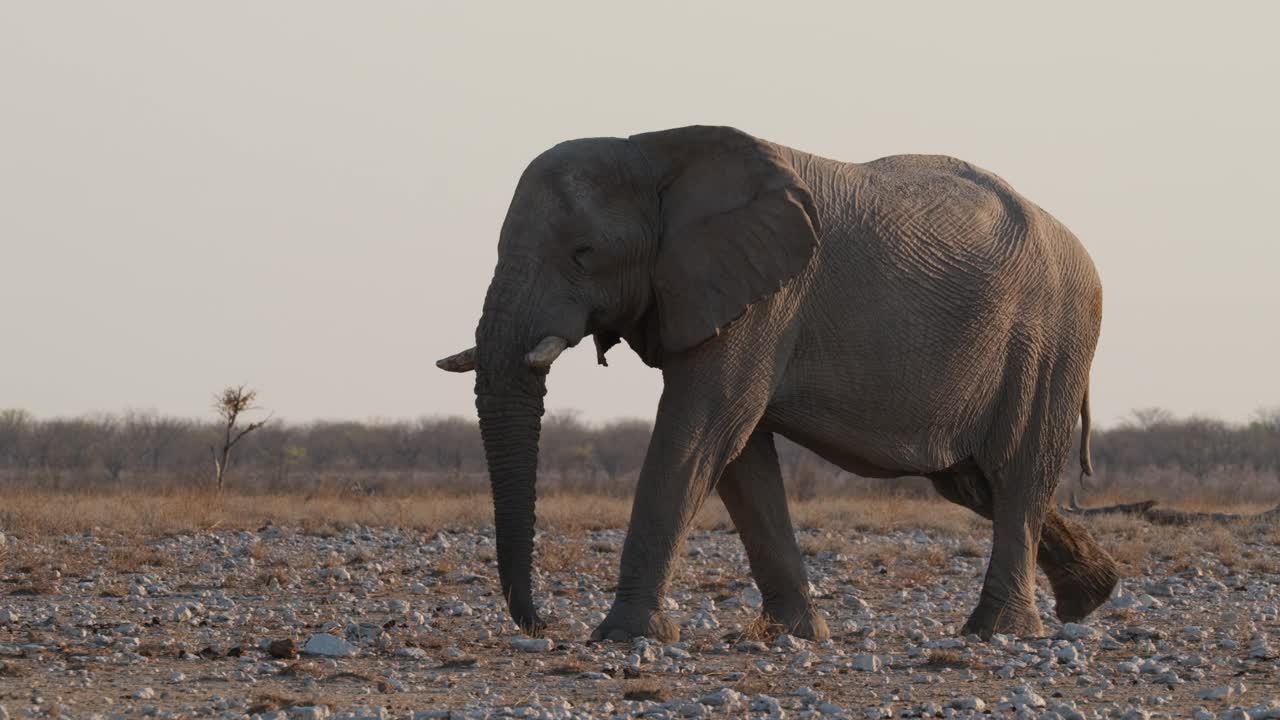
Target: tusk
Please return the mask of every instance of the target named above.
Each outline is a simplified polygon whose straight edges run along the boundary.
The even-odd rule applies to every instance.
[[[546,336],[533,350],[526,354],[525,361],[532,368],[544,370],[549,370],[552,364],[568,346],[568,341],[558,336]]]
[[[446,371],[459,373],[473,371],[476,366],[475,358],[476,354],[476,348],[472,347],[468,349],[451,356],[441,359],[436,362],[437,367]]]

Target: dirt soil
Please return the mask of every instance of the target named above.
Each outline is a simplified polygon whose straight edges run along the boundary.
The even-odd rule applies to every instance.
[[[834,638],[817,644],[785,636],[762,642],[737,637],[756,620],[760,603],[738,537],[727,529],[699,530],[689,538],[668,611],[683,627],[680,644],[586,642],[591,629],[608,609],[624,532],[619,528],[554,530],[539,535],[538,589],[553,627],[543,643],[519,636],[498,597],[492,529],[481,526],[426,530],[354,525],[325,529],[275,526],[158,534],[96,530],[54,535],[29,532],[6,536],[0,555],[0,717],[494,717],[1061,717],[1280,717],[1280,528],[1274,526],[1162,528],[1120,517],[1097,520],[1093,528],[1129,573],[1114,597],[1082,626],[1060,626],[1043,591],[1040,599],[1048,638],[1002,638],[986,643],[955,635],[977,598],[989,548],[988,531],[977,521],[918,530],[858,527],[801,530],[815,596]]]

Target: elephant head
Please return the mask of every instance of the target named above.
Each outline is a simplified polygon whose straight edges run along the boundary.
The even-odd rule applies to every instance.
[[[476,333],[476,346],[436,363],[453,372],[476,371],[476,402],[493,494],[500,583],[513,619],[528,633],[540,629],[531,589],[536,469],[546,375],[559,353],[593,334],[600,363],[606,351],[623,338],[652,367],[713,337],[754,303],[777,290],[807,267],[818,243],[818,219],[809,190],[777,147],[730,128],[698,126],[621,138],[582,139],[563,143],[535,158],[520,178],[500,233],[497,264]]]

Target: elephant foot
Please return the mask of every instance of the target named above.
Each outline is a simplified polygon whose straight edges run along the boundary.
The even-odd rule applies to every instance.
[[[783,632],[800,638],[818,641],[828,639],[830,635],[830,631],[825,620],[819,612],[809,604],[805,604],[796,607],[788,608],[776,608],[766,607],[765,612],[762,616],[760,622],[768,626],[778,628]]]
[[[1076,622],[1086,617],[1109,598],[1120,577],[1118,565],[1092,538],[1085,527],[1054,512],[1050,512],[1042,532],[1039,563],[1048,578],[1055,597],[1055,613],[1062,622]]]
[[[627,642],[642,636],[664,643],[678,642],[680,635],[679,627],[661,612],[656,610],[630,608],[615,604],[606,618],[593,632],[590,638],[594,641],[608,641]]]
[[[1097,561],[1090,563],[1069,563],[1056,568],[1051,572],[1047,572],[1055,598],[1055,614],[1062,622],[1078,622],[1086,617],[1109,599],[1120,577],[1116,563],[1108,556],[1104,556],[1105,562]]]
[[[984,597],[961,629],[961,635],[976,635],[984,640],[989,640],[995,634],[1000,634],[1024,637],[1038,637],[1044,634],[1040,619],[1033,603],[1013,600],[1003,602],[989,601]]]

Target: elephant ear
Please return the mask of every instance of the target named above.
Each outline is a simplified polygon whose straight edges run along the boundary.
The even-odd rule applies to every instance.
[[[708,340],[745,313],[749,306],[777,292],[808,265],[819,243],[820,226],[810,190],[775,146],[732,128],[695,126],[633,136],[657,175],[661,210],[662,236],[652,282],[658,311],[658,330],[663,352],[681,352]]]

